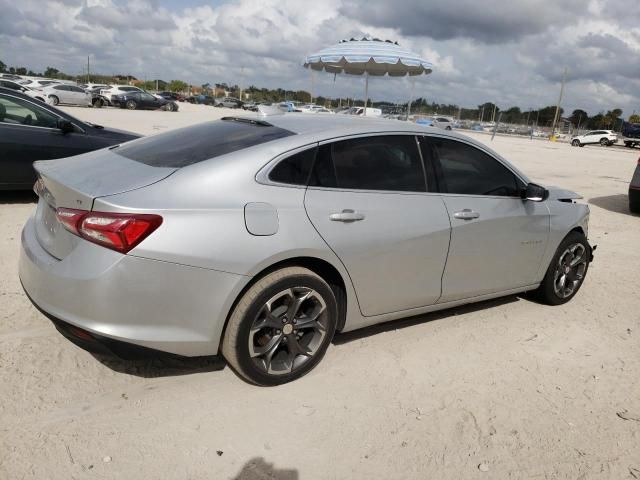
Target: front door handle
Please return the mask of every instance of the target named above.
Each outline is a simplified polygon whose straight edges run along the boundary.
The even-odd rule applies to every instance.
[[[461,211],[455,212],[454,215],[455,218],[465,220],[470,220],[475,219],[480,217],[480,213],[473,211],[469,209],[464,209]]]
[[[330,220],[333,221],[348,222],[352,222],[364,220],[365,216],[362,214],[350,209],[345,209],[339,213],[334,213],[329,216]]]

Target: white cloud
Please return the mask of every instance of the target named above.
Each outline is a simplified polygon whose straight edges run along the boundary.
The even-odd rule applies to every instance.
[[[415,80],[415,94],[434,101],[474,106],[485,101],[495,101],[505,108],[515,104],[524,109],[555,103],[563,68],[570,68],[565,110],[580,107],[592,111],[620,107],[628,113],[640,107],[640,11],[616,0],[568,0],[561,4],[531,0],[510,0],[508,8],[499,0],[450,2],[439,0],[409,0],[400,3],[389,0],[237,0],[215,6],[163,7],[158,0],[20,0],[0,0],[0,59],[8,64],[41,70],[50,65],[70,73],[79,74],[89,53],[96,70],[105,73],[129,73],[141,78],[180,78],[195,84],[223,82],[291,89],[310,89],[310,73],[301,67],[305,55],[347,38],[368,35],[396,40],[430,60],[435,66],[433,74]],[[362,96],[363,79],[319,74],[315,76],[315,94]],[[409,96],[411,81],[385,78],[371,81],[371,94],[375,97],[401,101]]]

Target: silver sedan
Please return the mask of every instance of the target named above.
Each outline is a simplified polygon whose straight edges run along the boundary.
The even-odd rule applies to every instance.
[[[126,343],[186,356],[222,354],[233,369],[246,380],[259,385],[276,385],[298,378],[317,366],[336,333],[464,304],[524,292],[546,304],[564,304],[579,291],[593,255],[587,239],[589,210],[573,192],[536,185],[498,154],[467,137],[439,129],[389,120],[335,116],[281,114],[248,118],[231,117],[133,141],[119,146],[56,161],[37,162],[39,204],[23,229],[20,268],[21,282],[32,301],[72,336],[88,342]]]

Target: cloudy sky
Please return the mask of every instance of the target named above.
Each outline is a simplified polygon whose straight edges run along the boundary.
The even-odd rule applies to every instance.
[[[625,116],[640,110],[640,9],[636,0],[481,0],[49,0],[0,0],[0,60],[10,65],[42,70],[49,64],[69,73],[81,73],[88,54],[95,70],[104,73],[129,73],[143,79],[182,79],[195,84],[224,82],[291,89],[311,89],[311,74],[301,66],[305,56],[345,38],[369,36],[396,40],[403,46],[416,51],[435,65],[433,74],[417,79],[414,94],[438,102],[473,107],[484,101],[494,101],[502,108],[518,105],[524,110],[556,103],[564,66],[569,71],[564,107],[567,111],[580,107],[592,113],[617,107],[624,109]],[[363,96],[362,78],[315,73],[314,93],[329,96]],[[409,80],[383,78],[370,81],[370,92],[375,99],[405,100],[411,92]]]

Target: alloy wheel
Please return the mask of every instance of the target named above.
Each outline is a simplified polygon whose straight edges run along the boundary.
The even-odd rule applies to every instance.
[[[282,375],[294,372],[300,368],[316,354],[322,345],[329,326],[326,302],[319,293],[309,287],[294,287],[282,291],[272,297],[262,306],[251,327],[249,337],[249,354],[255,365],[262,371],[270,375]]]
[[[584,278],[587,266],[587,251],[585,247],[582,243],[575,243],[566,248],[559,258],[554,274],[554,291],[557,296],[561,298],[567,298],[573,294]]]

